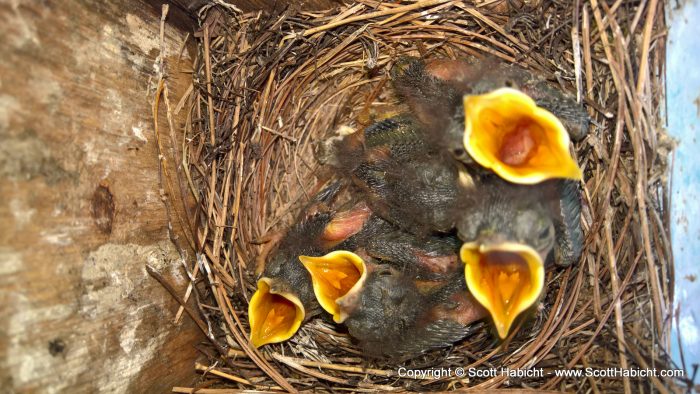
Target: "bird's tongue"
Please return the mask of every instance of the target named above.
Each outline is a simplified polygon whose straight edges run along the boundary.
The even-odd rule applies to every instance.
[[[512,131],[503,136],[498,154],[499,159],[506,164],[514,166],[519,166],[527,163],[527,161],[535,155],[537,151],[537,145],[533,129],[534,125],[528,121],[520,121]]]
[[[509,315],[511,310],[521,294],[529,289],[529,279],[526,279],[529,275],[527,267],[517,263],[506,264],[488,268],[485,276],[483,280],[488,283],[484,284],[493,289],[499,289],[494,295],[494,300],[499,301],[495,303],[501,307],[505,315]]]
[[[319,282],[326,296],[332,299],[336,299],[346,294],[357,282],[361,276],[361,272],[353,266],[348,264],[335,264],[332,262],[325,262],[315,265],[309,270],[313,270],[312,274]]]
[[[263,317],[264,322],[260,331],[260,336],[263,338],[273,337],[289,330],[295,317],[295,305],[281,296],[272,294],[269,301],[267,313]]]
[[[481,287],[487,291],[492,302],[492,313],[495,321],[500,330],[507,332],[518,313],[521,299],[532,290],[532,284],[531,275],[526,260],[516,253],[508,252],[489,252],[483,256],[480,262],[481,280]]]

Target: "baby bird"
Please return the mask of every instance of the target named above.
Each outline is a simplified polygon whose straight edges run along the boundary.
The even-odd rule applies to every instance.
[[[513,183],[534,184],[551,178],[580,179],[582,173],[568,151],[569,136],[579,140],[587,134],[588,115],[573,99],[551,86],[542,78],[515,66],[487,61],[476,64],[455,60],[439,60],[427,64],[416,58],[404,58],[393,67],[392,74],[395,89],[436,143],[462,161],[468,164],[476,163]]]
[[[409,358],[433,349],[451,346],[473,331],[473,323],[486,317],[487,313],[465,289],[464,280],[460,281],[461,275],[438,282],[426,283],[410,280],[402,273],[393,267],[386,265],[378,265],[370,272],[361,291],[354,296],[342,299],[339,303],[348,317],[344,322],[351,336],[357,339],[366,354],[372,357]]]
[[[534,185],[515,185],[486,172],[472,176],[452,159],[442,156],[426,141],[419,124],[406,115],[385,120],[365,130],[364,144],[357,143],[358,139],[351,140],[349,154],[342,157],[351,163],[345,168],[364,194],[369,195],[368,202],[378,215],[398,224],[404,232],[381,235],[365,244],[365,251],[376,258],[404,265],[397,267],[416,278],[430,278],[434,273],[424,268],[433,264],[442,268],[449,266],[449,252],[441,259],[433,258],[420,262],[424,256],[412,252],[420,249],[410,245],[410,232],[421,235],[417,238],[424,246],[436,241],[435,232],[447,233],[456,227],[463,242],[460,255],[469,289],[474,296],[491,314],[500,336],[505,337],[516,318],[538,300],[544,285],[544,264],[553,249],[557,265],[568,265],[579,258],[582,246],[578,184],[572,181],[553,180]],[[420,177],[415,174],[441,172],[450,175],[443,177]],[[415,231],[422,226],[425,231]]]
[[[566,266],[579,259],[582,248],[582,235],[580,225],[580,204],[576,183],[547,182],[532,186],[510,184],[493,176],[480,185],[480,196],[467,196],[465,212],[458,224],[458,236],[465,241],[460,250],[460,257],[463,263],[466,282],[471,294],[489,311],[500,338],[506,338],[516,318],[535,304],[543,292],[545,265],[552,261],[559,266]]]
[[[458,251],[462,243],[457,237],[451,234],[444,235],[440,234],[419,237],[403,231],[394,231],[378,234],[367,241],[364,247],[366,253],[372,257],[392,266],[412,278],[425,281],[438,281],[443,280],[447,277],[451,277],[462,269],[462,264],[459,260]]]
[[[342,184],[336,183],[320,193],[305,211],[303,216],[287,233],[266,265],[263,273],[257,283],[257,290],[250,300],[248,312],[251,330],[250,336],[252,344],[256,347],[271,343],[285,341],[295,334],[303,321],[318,313],[320,309],[314,296],[310,277],[297,258],[301,255],[320,255],[326,253],[351,238],[362,230],[370,217],[370,210],[364,203],[352,204],[348,209],[338,212],[334,211],[330,205],[337,198]]]
[[[438,282],[457,276],[462,267],[458,260],[457,252],[461,243],[455,236],[432,236],[421,239],[397,229],[374,214],[369,220],[365,228],[342,244],[345,249],[339,249],[322,256],[303,255],[298,258],[311,276],[314,292],[320,305],[333,316],[334,322],[341,323],[348,317],[343,315],[338,300],[342,298],[351,298],[362,291],[367,277],[380,263],[391,267],[410,280],[418,280]]]
[[[450,213],[451,209],[461,192],[460,188],[468,186],[470,178],[463,170],[462,166],[440,151],[427,143],[419,124],[407,114],[379,121],[360,132],[347,136],[337,147],[337,160],[341,174],[352,180],[375,213],[404,230],[417,234],[428,234],[432,232],[448,232],[454,227],[455,219]]]
[[[458,271],[434,281],[421,281],[411,277],[394,266],[376,260],[359,251],[363,256],[347,251],[337,251],[321,257],[302,257],[301,260],[312,276],[317,297],[326,310],[332,314],[335,321],[346,325],[351,336],[356,339],[367,355],[374,357],[411,357],[431,349],[448,346],[470,333],[470,324],[485,317],[487,312],[465,291],[465,283]],[[340,278],[336,272],[348,273]]]

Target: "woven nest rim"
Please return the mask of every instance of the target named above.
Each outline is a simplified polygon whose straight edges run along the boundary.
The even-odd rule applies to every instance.
[[[669,348],[672,261],[668,231],[667,156],[671,145],[663,130],[659,107],[663,101],[664,37],[663,3],[652,9],[636,3],[613,9],[599,2],[487,1],[480,5],[444,0],[392,3],[361,1],[325,11],[307,12],[289,8],[276,13],[242,13],[234,7],[212,1],[200,10],[199,55],[187,104],[190,110],[183,153],[187,165],[178,175],[189,184],[197,204],[189,241],[197,256],[188,273],[201,283],[194,290],[200,314],[213,330],[211,365],[223,360],[222,366],[207,368],[207,386],[288,390],[345,388],[355,390],[441,390],[467,387],[487,389],[507,387],[578,390],[591,388],[626,392],[639,380],[575,379],[554,376],[514,379],[503,376],[467,379],[455,376],[425,381],[397,376],[396,364],[366,361],[341,330],[319,319],[306,324],[293,340],[256,350],[247,342],[247,304],[255,287],[255,259],[265,255],[303,204],[330,175],[315,159],[323,141],[348,127],[357,131],[372,122],[374,112],[390,109],[396,103],[382,92],[389,90],[388,69],[399,55],[457,58],[486,55],[551,75],[554,83],[579,95],[596,123],[587,139],[575,145],[577,158],[585,172],[583,222],[587,245],[580,265],[548,274],[548,293],[533,324],[536,330],[525,330],[506,345],[497,346],[488,333],[471,335],[453,348],[433,351],[401,365],[418,368],[463,367],[545,368],[672,365],[664,350]],[[670,379],[652,378],[650,383],[660,391],[679,383]]]

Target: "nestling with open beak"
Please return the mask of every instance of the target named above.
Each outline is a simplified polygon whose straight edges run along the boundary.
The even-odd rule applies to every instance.
[[[427,244],[436,239],[415,229],[422,225],[433,231],[448,231],[457,225],[464,244],[461,255],[470,289],[479,302],[491,312],[500,336],[505,338],[516,317],[535,304],[542,292],[544,277],[544,264],[553,249],[556,264],[565,266],[579,259],[582,246],[582,236],[580,226],[580,203],[578,186],[574,181],[552,180],[533,185],[513,185],[486,171],[473,178],[464,170],[460,170],[455,160],[447,160],[442,156],[421,155],[423,151],[433,152],[431,147],[424,139],[420,126],[407,115],[385,120],[367,129],[361,155],[346,155],[359,163],[352,172],[353,179],[370,198],[371,204],[377,208],[377,213],[420,235],[420,242]],[[398,268],[415,276],[411,270],[419,266],[417,255],[401,254],[397,252],[411,250],[411,246],[399,241],[408,234],[398,233],[378,236],[376,247],[371,240],[366,246],[366,251],[376,258],[410,264]],[[435,168],[432,173],[455,171],[446,177],[413,177],[425,168]],[[489,271],[499,274],[489,283],[475,283],[477,273]],[[392,237],[398,237],[399,242],[385,242]],[[435,218],[444,218],[440,225],[436,225]],[[386,255],[392,253],[399,258],[392,259]]]
[[[486,311],[466,292],[462,275],[454,270],[440,280],[424,281],[413,279],[393,266],[382,264],[360,251],[363,256],[347,251],[336,251],[320,257],[301,257],[302,262],[312,275],[316,296],[325,310],[332,314],[335,321],[346,325],[351,336],[356,339],[367,355],[374,357],[410,357],[431,349],[448,346],[462,338],[470,332],[470,324],[486,316]]]
[[[276,251],[270,258],[261,277],[257,283],[257,290],[250,300],[248,312],[251,330],[250,339],[255,347],[286,340],[296,333],[303,321],[318,313],[320,309],[313,292],[311,278],[297,258],[301,255],[321,255],[331,250],[361,231],[369,219],[371,213],[364,203],[355,204],[346,210],[337,213],[329,206],[339,193],[340,184],[336,183],[318,195],[306,210],[301,220],[291,228],[280,242]]]
[[[471,197],[464,215],[458,226],[459,235],[465,242],[460,249],[460,256],[463,263],[466,282],[471,293],[490,313],[499,336],[505,338],[516,320],[522,313],[535,305],[543,292],[545,264],[552,262],[564,267],[579,259],[582,247],[582,236],[580,226],[580,204],[576,183],[546,182],[537,186],[513,185],[493,176],[481,186],[479,198]]]
[[[558,178],[579,180],[582,173],[568,151],[570,136],[577,140],[587,135],[588,116],[575,100],[551,86],[542,78],[519,67],[488,61],[477,64],[456,60],[439,60],[426,64],[419,59],[404,58],[393,67],[392,76],[397,93],[405,101],[422,125],[439,145],[467,164],[476,163],[513,183],[534,184],[549,179]]]

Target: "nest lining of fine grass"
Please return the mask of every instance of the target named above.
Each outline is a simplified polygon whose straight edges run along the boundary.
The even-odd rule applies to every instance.
[[[194,217],[197,258],[191,269],[200,316],[211,329],[210,344],[199,349],[210,358],[198,387],[252,389],[441,390],[467,387],[486,388],[516,387],[544,389],[633,391],[664,390],[675,382],[662,379],[559,379],[551,373],[552,368],[668,367],[672,265],[668,232],[668,199],[666,173],[668,147],[659,112],[663,102],[664,38],[663,3],[652,2],[545,1],[496,1],[469,2],[429,0],[414,2],[383,3],[359,1],[326,11],[309,12],[288,8],[273,12],[245,13],[216,1],[200,10],[199,55],[195,65],[184,149],[185,172],[198,204]],[[544,378],[448,378],[423,380],[397,377],[397,363],[366,360],[342,330],[319,318],[306,323],[291,340],[256,350],[248,343],[247,305],[255,288],[255,260],[274,244],[273,235],[289,227],[305,202],[334,174],[318,161],[320,145],[345,125],[357,131],[370,124],[375,115],[396,106],[387,71],[401,54],[431,58],[493,57],[550,75],[552,83],[581,97],[594,122],[588,137],[575,145],[576,158],[584,171],[582,223],[587,242],[581,262],[567,269],[547,272],[546,296],[535,317],[509,342],[499,346],[484,324],[450,349],[435,350],[400,364],[407,367],[545,368]]]

